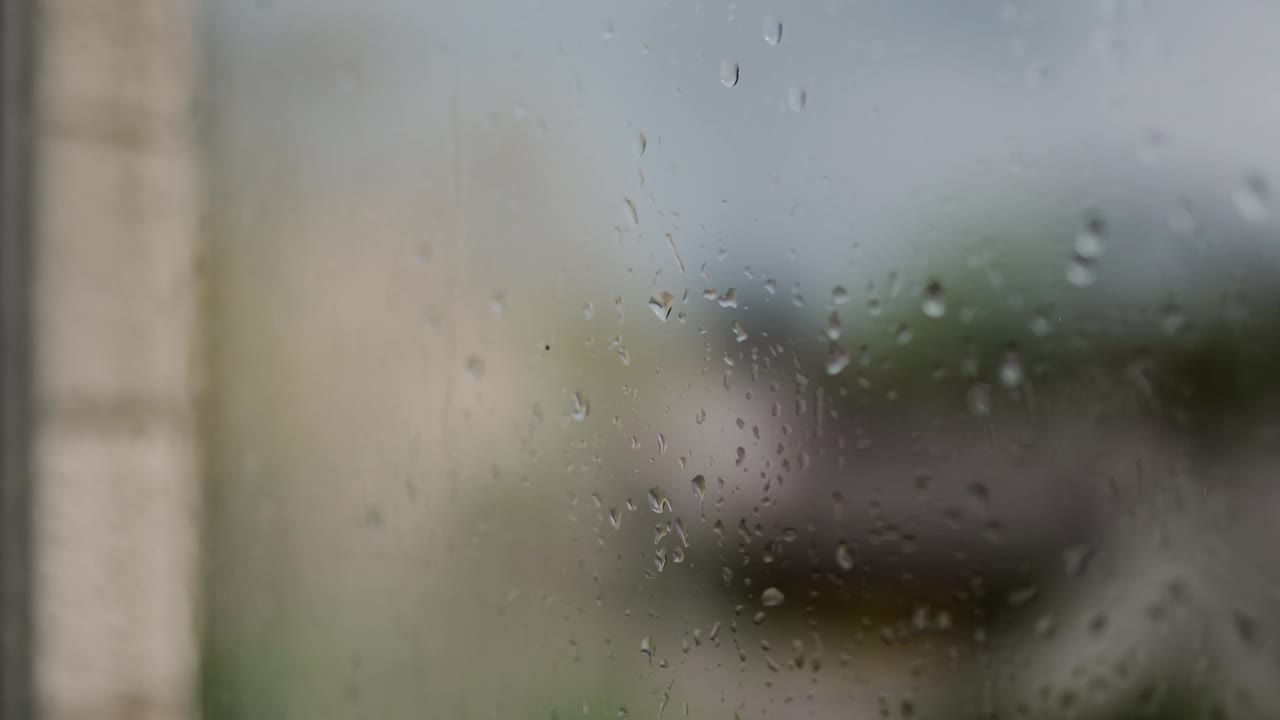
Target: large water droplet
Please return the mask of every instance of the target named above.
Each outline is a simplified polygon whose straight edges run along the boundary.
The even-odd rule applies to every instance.
[[[847,571],[852,570],[855,562],[854,553],[848,544],[841,542],[837,545],[835,557],[837,564],[842,570]]]
[[[723,85],[727,88],[732,88],[738,83],[740,70],[738,64],[730,60],[725,60],[721,62],[720,71],[720,79]]]
[[[938,319],[945,317],[947,309],[945,291],[941,283],[937,280],[933,280],[926,286],[922,303],[922,311],[927,317]]]
[[[584,421],[589,414],[589,401],[583,393],[579,392],[575,392],[572,397],[572,418],[578,421]]]
[[[730,288],[717,298],[719,305],[724,308],[738,308],[738,301],[736,288]]]
[[[772,46],[780,44],[782,37],[783,27],[781,19],[773,16],[766,16],[764,20],[763,31],[763,36],[766,43]]]
[[[661,321],[665,322],[671,314],[675,298],[670,292],[663,291],[649,298],[648,306]]]
[[[842,305],[848,303],[849,299],[849,294],[846,288],[840,285],[836,285],[832,290],[831,295],[831,300],[834,305]]]
[[[706,489],[706,478],[700,474],[692,478],[691,485],[693,493],[698,500],[702,501],[705,495]]]
[[[780,590],[775,587],[769,587],[763,591],[760,597],[760,604],[766,607],[774,607],[781,606],[785,601],[785,596]]]

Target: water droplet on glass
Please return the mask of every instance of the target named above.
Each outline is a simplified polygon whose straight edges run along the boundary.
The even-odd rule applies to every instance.
[[[792,86],[788,89],[787,98],[788,108],[794,112],[799,112],[805,107],[807,100],[807,94],[804,88],[797,86]]]
[[[661,455],[665,454],[667,447],[667,443],[665,437],[662,433],[657,433],[657,442],[660,456]]]
[[[482,359],[476,355],[467,356],[465,363],[465,369],[467,373],[472,380],[480,380],[483,376],[485,372],[485,366]]]
[[[909,325],[902,323],[897,328],[895,332],[895,340],[900,345],[905,345],[911,342],[914,336],[913,332]]]
[[[588,302],[583,305],[583,313],[584,319],[588,320],[592,319],[594,315],[594,311],[593,304]]]
[[[763,32],[764,40],[768,45],[775,46],[781,43],[783,28],[781,19],[772,16],[768,16],[764,19]]]
[[[1049,335],[1053,332],[1053,327],[1052,323],[1046,314],[1042,312],[1037,312],[1029,322],[1029,328],[1032,333],[1038,337],[1045,337]]]
[[[848,571],[853,569],[855,561],[854,554],[850,546],[841,541],[837,546],[835,556],[837,564],[843,571]]]
[[[935,319],[939,319],[945,316],[947,308],[944,288],[939,281],[933,280],[926,286],[922,303],[922,312],[928,317]]]
[[[638,226],[638,212],[633,200],[628,197],[624,197],[623,202],[623,208],[624,214],[632,227]]]
[[[738,64],[730,60],[725,60],[721,62],[720,71],[720,79],[723,85],[727,88],[732,88],[738,83],[740,70]]]
[[[651,664],[652,662],[655,651],[655,646],[650,636],[647,635],[642,638],[640,645],[640,652],[646,656]]]
[[[702,501],[705,495],[706,489],[706,478],[700,474],[692,478],[691,485],[693,493],[698,500]]]
[[[1186,322],[1185,318],[1176,305],[1169,305],[1164,309],[1161,321],[1161,329],[1166,335],[1173,336],[1180,334],[1186,326]]]
[[[769,587],[763,591],[760,597],[760,603],[765,607],[774,607],[781,606],[785,601],[785,596],[780,590],[775,587]]]
[[[1024,373],[1020,357],[1016,351],[1011,350],[1006,352],[1004,357],[999,367],[999,379],[1002,385],[1011,389],[1016,388],[1022,384],[1024,380]]]
[[[1266,179],[1258,173],[1251,173],[1244,178],[1241,184],[1233,193],[1233,199],[1237,210],[1243,219],[1249,222],[1258,224],[1266,222],[1270,216],[1269,205],[1269,187]]]
[[[991,406],[990,387],[984,384],[976,384],[970,388],[967,394],[967,402],[970,412],[977,417],[988,417],[991,413]]]
[[[746,341],[749,336],[741,322],[735,320],[732,324],[732,328],[736,341],[740,343]]]
[[[663,291],[649,298],[648,305],[658,319],[664,322],[668,319],[672,311],[675,298],[671,293]]]
[[[589,413],[589,402],[583,393],[579,392],[575,392],[572,397],[572,415],[573,419],[581,422],[585,420]]]
[[[1092,266],[1085,260],[1077,257],[1073,257],[1068,264],[1066,269],[1065,276],[1068,282],[1072,285],[1079,288],[1085,288],[1093,285],[1096,279],[1096,273]]]
[[[738,302],[737,293],[735,288],[730,288],[717,298],[719,305],[723,308],[738,308]]]
[[[768,278],[765,282],[763,287],[768,294],[772,295],[776,294],[776,280],[772,278]]]
[[[666,511],[672,511],[672,506],[664,491],[659,487],[655,486],[648,491],[648,498],[650,509],[655,513],[660,514]]]
[[[1085,226],[1075,238],[1073,246],[1076,256],[1082,260],[1093,261],[1101,257],[1105,251],[1105,224],[1100,216],[1093,216],[1088,219]]]
[[[826,373],[830,376],[834,376],[840,373],[850,364],[851,358],[849,352],[839,345],[832,342],[828,347],[825,365]]]
[[[638,132],[635,139],[634,150],[637,159],[643,156],[647,148],[647,138],[643,132]]]
[[[841,337],[842,331],[842,327],[838,312],[833,310],[828,319],[828,326],[825,332],[828,339],[833,340],[837,340]]]
[[[849,299],[849,295],[847,289],[840,285],[836,285],[832,290],[831,295],[831,300],[833,305],[842,305],[848,303]]]
[[[622,513],[616,508],[611,508],[609,511],[609,521],[611,525],[615,530],[620,529],[622,522]]]
[[[707,415],[705,409],[699,409],[695,416],[695,422],[700,425],[704,423],[706,419]]]

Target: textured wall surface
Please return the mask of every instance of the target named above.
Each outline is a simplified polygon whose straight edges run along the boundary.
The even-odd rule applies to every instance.
[[[179,0],[49,0],[41,4],[38,80],[36,317],[37,490],[35,495],[37,699],[49,720],[89,718],[193,718],[197,638],[199,504],[195,398],[196,386],[197,208],[191,104],[193,69],[191,9]]]

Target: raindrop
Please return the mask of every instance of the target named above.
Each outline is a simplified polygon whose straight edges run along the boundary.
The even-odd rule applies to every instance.
[[[583,393],[579,392],[575,392],[572,397],[572,418],[580,422],[585,420],[589,414],[589,402]]]
[[[654,643],[649,635],[645,635],[642,639],[640,645],[640,652],[646,656],[647,656],[649,662],[652,663],[656,648]]]
[[[1074,248],[1076,256],[1083,260],[1090,261],[1097,260],[1105,253],[1105,224],[1100,216],[1094,215],[1087,220],[1085,227],[1076,237],[1074,241]]]
[[[828,347],[828,350],[825,365],[826,373],[830,376],[834,376],[840,373],[850,364],[851,358],[849,352],[839,345],[832,342]]]
[[[655,486],[648,491],[648,500],[650,508],[654,513],[660,514],[666,511],[672,511],[672,506],[664,491],[659,487]]]
[[[1173,336],[1180,334],[1182,330],[1186,327],[1186,321],[1184,317],[1177,306],[1172,304],[1167,306],[1164,310],[1161,322],[1161,329],[1166,335]]]
[[[638,212],[633,200],[628,197],[623,197],[623,208],[624,212],[632,227],[638,226]]]
[[[609,520],[611,525],[615,530],[620,529],[622,522],[622,513],[616,508],[611,508],[609,511]]]
[[[1022,384],[1025,378],[1021,360],[1017,352],[1013,350],[1009,350],[1005,354],[998,371],[1001,384],[1010,389],[1016,388]]]
[[[926,286],[922,303],[922,311],[928,318],[939,319],[945,316],[947,309],[945,293],[943,286],[939,281],[933,280]]]
[[[782,37],[783,27],[781,19],[772,16],[768,16],[764,19],[763,34],[766,43],[772,46],[776,46],[780,44]]]
[[[903,323],[898,325],[898,327],[895,333],[896,342],[900,345],[905,345],[911,342],[914,336],[912,329],[907,324]]]
[[[701,502],[705,496],[706,490],[706,478],[700,474],[692,478],[691,483],[693,493],[697,499]]]
[[[695,417],[695,422],[700,425],[704,423],[706,419],[707,415],[705,409],[699,409]]]
[[[505,295],[502,291],[496,291],[490,300],[490,306],[492,311],[497,317],[501,317],[504,315],[506,306]]]
[[[1237,210],[1243,219],[1252,223],[1265,223],[1269,218],[1269,187],[1266,179],[1258,173],[1251,173],[1246,176],[1241,184],[1233,193],[1233,199]]]
[[[663,291],[649,298],[648,305],[658,319],[664,322],[668,319],[672,311],[675,298],[672,294],[666,291]]]
[[[465,364],[465,369],[467,373],[472,380],[480,380],[483,376],[485,372],[485,366],[482,359],[476,355],[472,355],[467,357]]]
[[[717,298],[719,305],[723,308],[738,308],[738,303],[736,288],[730,288]]]
[[[842,305],[848,303],[849,299],[848,291],[842,285],[837,285],[832,289],[831,298],[833,305]]]
[[[807,101],[807,93],[802,87],[796,86],[791,86],[788,90],[787,101],[789,109],[795,112],[803,110]]]
[[[740,322],[735,320],[732,324],[732,330],[735,336],[736,341],[740,343],[746,341],[749,336]]]
[[[594,313],[594,308],[592,303],[588,302],[583,305],[583,313],[584,319],[589,320],[593,319]]]
[[[970,388],[967,394],[967,402],[970,412],[977,417],[988,417],[991,413],[991,406],[990,387],[984,384],[976,384]]]
[[[720,79],[722,84],[727,88],[732,88],[739,82],[739,67],[737,63],[730,60],[725,60],[721,62],[720,71]]]
[[[667,447],[667,443],[665,437],[662,433],[657,433],[657,442],[659,450],[659,454],[661,455],[665,454]]]
[[[637,132],[635,140],[634,149],[635,155],[637,159],[641,158],[644,154],[647,148],[647,138],[643,132]]]
[[[768,294],[772,295],[776,294],[776,281],[772,278],[768,278],[765,282],[763,287]]]
[[[733,578],[733,572],[731,568],[727,566],[723,566],[721,572],[722,580],[726,586],[726,587],[731,586]],[[716,626],[710,636],[713,641],[715,637],[715,630],[719,630]]]
[[[853,552],[849,545],[844,542],[840,542],[837,546],[835,556],[837,564],[843,571],[848,571],[853,569],[855,560]]]
[[[1032,316],[1028,325],[1031,332],[1038,337],[1045,337],[1053,333],[1053,328],[1052,322],[1044,312],[1038,312]]]
[[[780,590],[775,587],[769,587],[763,591],[760,597],[760,603],[765,607],[777,607],[782,605],[785,601],[785,596]]]
[[[1093,285],[1096,279],[1096,272],[1088,262],[1078,257],[1073,257],[1067,266],[1065,274],[1067,281],[1072,285],[1079,288],[1085,288]]]
[[[828,339],[833,340],[838,340],[842,333],[842,327],[838,312],[833,310],[828,320],[828,326],[825,332]]]

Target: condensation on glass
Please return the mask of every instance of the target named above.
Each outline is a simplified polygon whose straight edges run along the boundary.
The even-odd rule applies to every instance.
[[[212,370],[205,711],[208,717],[429,718],[1263,718],[1280,716],[1276,453],[1280,450],[1280,228],[1274,186],[1280,174],[1280,107],[1267,88],[1267,66],[1280,50],[1280,11],[1261,3],[1142,3],[392,2],[266,0],[209,6],[203,24]]]

